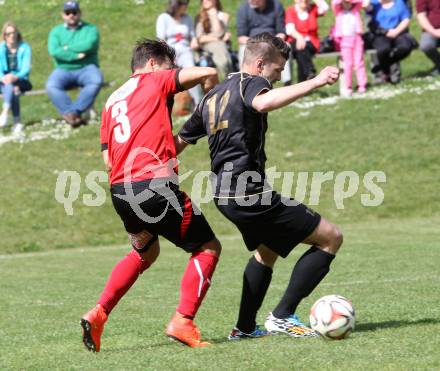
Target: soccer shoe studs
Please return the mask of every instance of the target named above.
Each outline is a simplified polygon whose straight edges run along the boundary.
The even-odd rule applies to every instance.
[[[259,325],[256,325],[256,326],[253,332],[249,333],[245,333],[241,331],[237,328],[234,328],[228,336],[228,340],[235,341],[244,339],[257,338],[265,337],[266,336],[271,335],[271,333]]]
[[[100,352],[100,342],[102,333],[104,329],[104,325],[107,320],[107,315],[101,305],[98,305],[81,317],[80,324],[82,328],[82,334],[83,342],[87,350],[95,352]]]
[[[314,337],[318,336],[314,331],[303,324],[296,315],[292,315],[286,318],[281,319],[274,317],[272,313],[270,313],[267,318],[265,324],[266,329],[273,333],[283,333],[288,335],[292,337]]]

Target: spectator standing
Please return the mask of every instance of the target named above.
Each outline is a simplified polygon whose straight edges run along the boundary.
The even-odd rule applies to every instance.
[[[332,0],[332,8],[336,18],[334,32],[334,36],[340,46],[342,59],[344,68],[344,89],[343,91],[346,96],[351,96],[353,90],[352,83],[353,70],[356,71],[358,90],[359,94],[366,92],[367,76],[364,59],[364,43],[362,38],[363,28],[360,11],[362,7],[362,0]]]
[[[194,29],[192,18],[187,13],[189,0],[169,0],[166,12],[159,15],[156,22],[156,36],[174,48],[176,52],[176,65],[182,68],[194,67],[195,63],[193,51],[199,48]],[[201,94],[199,86],[188,89],[194,104],[198,104],[201,98]]]
[[[417,0],[416,2],[417,20],[423,31],[421,37],[420,44],[420,48],[425,54],[434,64],[434,68],[431,74],[434,76],[440,75],[440,54],[437,49],[440,45],[440,0]]]
[[[398,63],[410,54],[414,46],[413,37],[408,33],[408,29],[410,22],[410,13],[408,8],[402,0],[373,0],[370,4],[366,3],[367,11],[372,15],[372,29],[374,36],[373,43],[373,48],[376,49],[379,64],[372,68],[372,73],[382,72],[382,80],[394,83],[400,82],[400,74],[393,68],[399,68]]]
[[[201,0],[200,12],[196,18],[196,32],[197,40],[202,50],[212,56],[213,61],[218,70],[223,77],[232,71],[232,63],[227,44],[230,40],[231,35],[228,31],[227,28],[229,20],[229,14],[222,11],[222,6],[220,0]]]
[[[84,123],[80,115],[91,107],[103,84],[103,76],[99,68],[98,58],[99,40],[99,32],[96,26],[81,20],[81,10],[78,1],[68,1],[64,3],[62,16],[64,23],[53,28],[49,34],[48,45],[49,54],[53,57],[55,68],[47,80],[46,87],[47,92],[52,102],[63,117],[73,127],[77,127]],[[66,91],[77,87],[81,88],[76,100],[72,102]]]
[[[286,25],[287,41],[292,45],[292,56],[297,60],[298,76],[298,83],[314,77],[316,72],[312,59],[315,54],[319,51],[320,43],[318,32],[318,17],[323,15],[328,11],[329,7],[324,0],[318,0],[311,5],[310,0],[295,0],[295,4],[287,8],[285,20]]]
[[[266,32],[278,37],[285,41],[286,40],[285,21],[285,12],[283,7],[279,0],[246,0],[240,7],[237,13],[237,34],[239,46],[239,64],[241,66],[247,41],[249,38],[261,33]],[[287,61],[280,80],[286,85],[290,83],[291,79],[290,66],[289,61]]]
[[[31,90],[32,86],[29,80],[29,76],[31,68],[31,48],[27,43],[22,40],[21,34],[15,23],[8,21],[3,25],[2,32],[3,41],[0,45],[0,88],[3,95],[4,102],[2,111],[0,115],[0,128],[7,125],[9,112],[12,111],[14,124],[13,131],[14,135],[20,133],[23,127],[21,122],[19,96],[23,92]]]

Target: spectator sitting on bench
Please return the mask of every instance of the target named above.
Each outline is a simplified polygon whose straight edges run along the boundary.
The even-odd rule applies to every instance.
[[[367,76],[364,59],[364,43],[362,38],[363,28],[360,11],[362,7],[362,0],[332,0],[332,6],[333,12],[335,13],[336,19],[334,31],[334,35],[340,48],[344,71],[344,83],[343,95],[347,96],[351,96],[352,92],[352,82],[353,68],[356,72],[358,89],[359,94],[366,92]]]
[[[66,1],[64,5],[62,15],[64,22],[51,30],[48,41],[49,54],[53,57],[56,67],[47,80],[46,87],[47,92],[54,105],[67,122],[73,127],[77,127],[84,123],[80,115],[91,107],[103,84],[103,77],[98,62],[99,32],[96,26],[81,20],[81,11],[78,1]],[[66,91],[77,87],[81,88],[76,100],[72,102]]]
[[[298,67],[298,82],[300,82],[313,78],[316,72],[312,59],[315,54],[319,51],[320,45],[320,41],[318,35],[318,22],[317,18],[324,15],[327,11],[330,8],[324,0],[318,0],[312,5],[309,0],[295,0],[295,4],[287,8],[285,20],[286,24],[287,41],[291,43],[292,49],[292,56],[296,59]]]
[[[379,64],[373,67],[372,72],[376,73],[380,71],[382,75],[382,80],[394,83],[400,82],[400,74],[393,70],[394,67],[399,68],[397,63],[407,57],[411,52],[415,45],[412,36],[409,34],[408,29],[410,22],[410,12],[405,3],[401,0],[373,0],[370,4],[366,5],[367,12],[371,14],[372,20],[371,27],[374,37],[372,43],[373,48],[376,49]]]
[[[227,31],[227,27],[230,15],[222,11],[220,0],[201,0],[200,12],[196,18],[196,36],[201,49],[212,57],[214,63],[221,76],[224,77],[228,75],[232,70],[232,62],[230,57],[227,43],[230,39],[231,34]]]
[[[237,34],[239,46],[239,54],[238,52],[239,65],[241,66],[247,41],[251,37],[264,32],[267,32],[284,40],[286,39],[285,28],[285,12],[280,0],[246,0],[241,5],[237,12]],[[289,61],[287,61],[284,69],[281,75],[281,82],[288,86],[291,81],[291,74]]]
[[[2,32],[3,41],[0,45],[0,89],[4,99],[3,109],[0,115],[0,127],[6,127],[9,113],[12,110],[14,124],[13,133],[17,134],[22,131],[23,126],[21,122],[19,98],[19,94],[32,89],[32,86],[29,80],[29,75],[31,68],[31,49],[29,45],[22,40],[22,36],[15,23],[8,21],[3,25]]]

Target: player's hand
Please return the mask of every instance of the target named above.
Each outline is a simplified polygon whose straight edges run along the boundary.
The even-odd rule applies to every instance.
[[[305,37],[301,36],[296,39],[296,48],[297,50],[301,50],[305,49],[306,45]]]
[[[85,53],[78,53],[77,57],[79,58],[77,59],[84,59],[86,55]]]
[[[201,84],[204,94],[208,93],[211,89],[215,87],[219,82],[218,76],[216,73],[216,75],[206,78]]]
[[[320,72],[314,79],[317,85],[317,87],[321,87],[327,85],[332,85],[337,82],[340,74],[340,72],[338,68],[333,66],[328,66],[321,70]]]
[[[112,169],[112,165],[109,158],[108,150],[104,150],[103,152],[102,150],[102,155],[105,166],[108,173],[110,173]]]

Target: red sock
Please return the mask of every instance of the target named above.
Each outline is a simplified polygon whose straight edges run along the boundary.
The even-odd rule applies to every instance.
[[[211,253],[199,252],[193,254],[189,261],[181,282],[180,302],[177,311],[183,315],[190,318],[194,318],[201,303],[210,285],[212,276],[219,258]]]
[[[133,250],[128,254],[115,265],[98,302],[98,304],[102,305],[109,315],[118,302],[125,294],[137,279],[139,275],[143,273],[150,265],[149,261],[144,261],[136,251]]]

